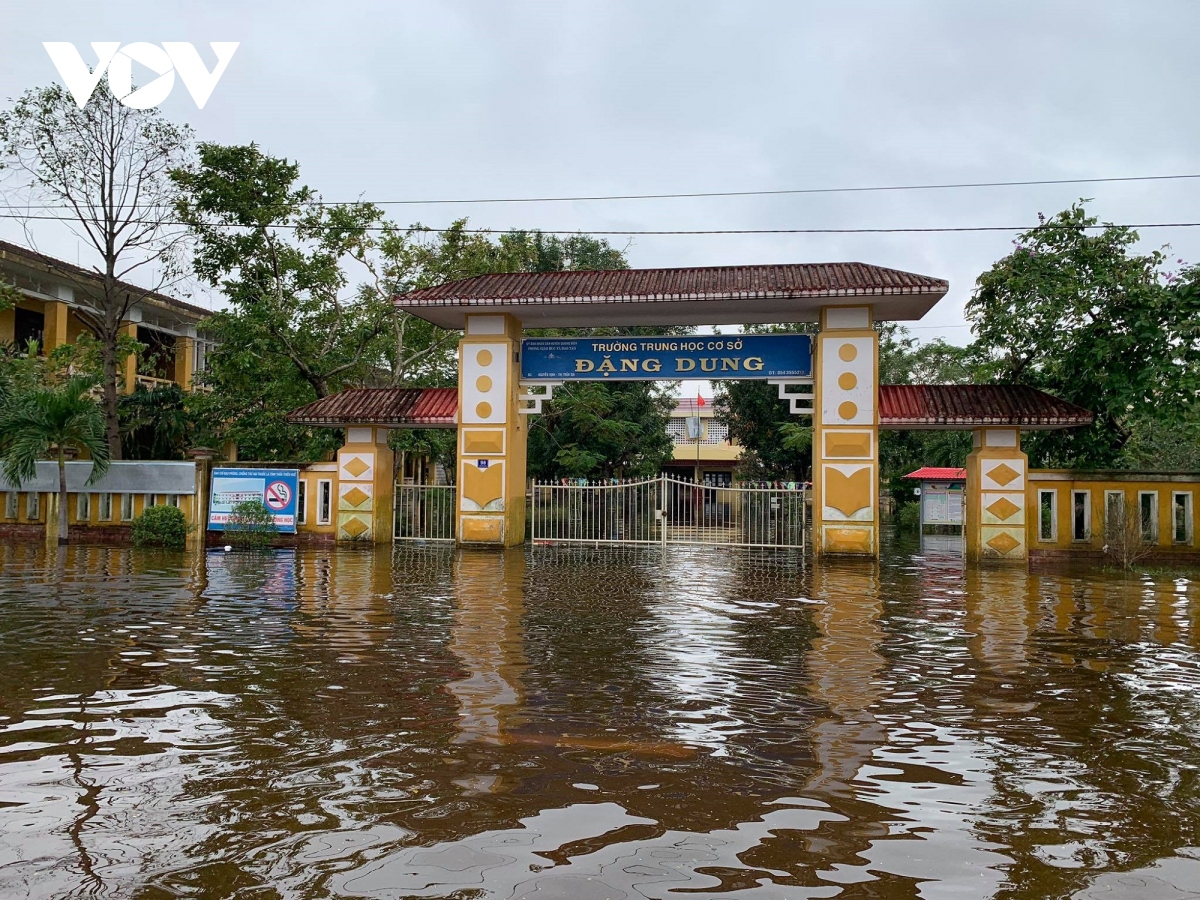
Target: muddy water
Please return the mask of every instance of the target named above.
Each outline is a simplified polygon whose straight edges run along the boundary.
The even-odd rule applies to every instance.
[[[0,897],[640,898],[1181,897],[1200,891],[1200,586],[1176,575],[1028,575],[1022,570],[965,571],[956,554],[895,545],[879,565],[810,566],[794,558],[684,548],[647,552],[548,549],[502,554],[425,550],[190,557],[71,547],[61,557],[26,548],[0,547]]]

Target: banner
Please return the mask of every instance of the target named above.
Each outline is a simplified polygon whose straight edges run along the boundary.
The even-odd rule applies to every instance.
[[[807,379],[812,377],[812,341],[810,335],[736,335],[637,338],[527,338],[521,342],[521,379],[529,381],[614,380],[732,380],[792,378]]]
[[[296,532],[298,481],[298,469],[250,469],[214,468],[212,474],[212,482],[208,523],[208,530],[225,531],[232,509],[237,503],[256,499],[262,501],[274,516],[274,525],[279,532]]]

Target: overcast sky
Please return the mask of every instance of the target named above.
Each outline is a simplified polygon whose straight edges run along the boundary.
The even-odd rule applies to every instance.
[[[59,79],[41,42],[72,40],[91,61],[90,41],[191,41],[211,66],[210,40],[242,43],[202,112],[178,82],[163,111],[193,125],[202,141],[251,142],[301,162],[303,180],[330,200],[515,197],[774,189],[1200,173],[1200,118],[1196,114],[1200,2],[774,2],[581,2],[259,3],[57,2],[8,8],[0,44],[0,99]],[[1101,219],[1127,223],[1200,221],[1200,180],[1172,182],[742,198],[394,207],[396,220],[440,226],[463,214],[477,226],[558,229],[820,228],[1020,225],[1088,196]],[[961,312],[977,275],[1010,250],[1011,234],[644,236],[631,239],[627,254],[634,267],[859,260],[949,279],[950,294],[918,327],[917,336],[968,340]],[[1200,261],[1200,227],[1143,231],[1147,246],[1171,245],[1173,256]],[[74,261],[77,243],[43,227],[34,232],[41,249]],[[0,218],[0,237],[23,242],[20,226]]]

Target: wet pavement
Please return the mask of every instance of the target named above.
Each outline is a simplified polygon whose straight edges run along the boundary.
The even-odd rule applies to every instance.
[[[798,556],[684,547],[645,550],[540,548],[503,554],[415,548],[189,556],[74,546],[52,555],[36,547],[0,547],[0,898],[579,898],[1167,898],[1200,897],[1200,586],[1183,573],[1028,575],[1021,567],[966,570],[954,548],[897,543],[878,564],[813,565]]]

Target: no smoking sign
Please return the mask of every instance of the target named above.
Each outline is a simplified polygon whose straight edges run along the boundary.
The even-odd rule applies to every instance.
[[[271,510],[280,511],[288,507],[291,499],[291,488],[287,483],[280,481],[274,481],[267,485],[264,495],[265,503]]]

